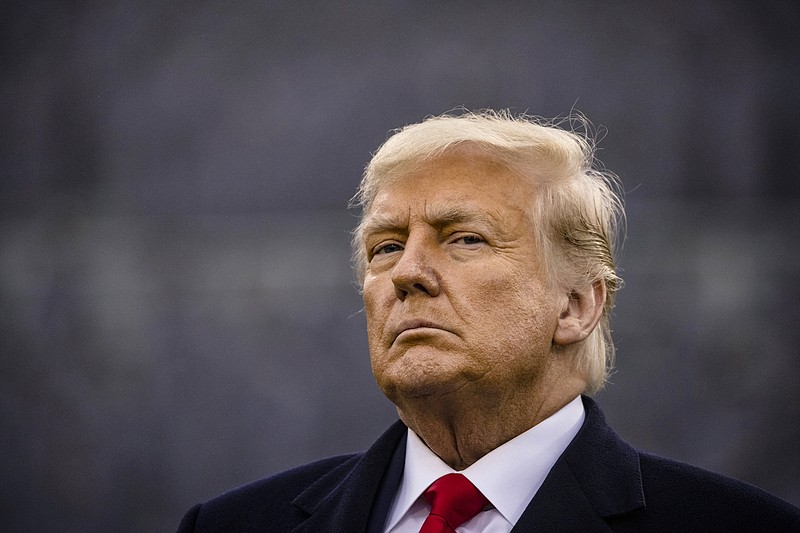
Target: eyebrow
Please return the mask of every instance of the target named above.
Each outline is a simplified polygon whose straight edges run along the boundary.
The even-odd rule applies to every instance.
[[[437,228],[443,228],[455,224],[466,222],[477,222],[494,227],[497,222],[496,218],[490,216],[487,212],[464,205],[447,205],[445,206],[428,206],[424,218],[425,222]],[[407,229],[408,222],[405,216],[400,217],[385,213],[373,213],[368,216],[361,230],[362,235],[403,230]]]

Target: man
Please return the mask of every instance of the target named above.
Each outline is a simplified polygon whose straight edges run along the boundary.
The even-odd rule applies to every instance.
[[[181,531],[485,532],[542,531],[800,531],[800,510],[756,488],[700,469],[641,453],[627,445],[607,426],[597,405],[585,395],[601,389],[614,356],[607,322],[619,284],[612,253],[621,207],[611,175],[593,169],[593,145],[581,136],[531,119],[490,111],[432,118],[398,131],[379,150],[368,165],[355,201],[364,211],[354,235],[354,262],[363,290],[373,373],[382,391],[396,406],[400,419],[367,452],[323,460],[250,484],[190,510],[181,524]]]

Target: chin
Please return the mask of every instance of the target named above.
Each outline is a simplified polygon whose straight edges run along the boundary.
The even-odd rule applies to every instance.
[[[412,349],[403,353],[401,357],[391,358],[383,364],[373,369],[378,385],[387,397],[394,402],[396,399],[422,397],[432,395],[445,394],[463,386],[469,379],[468,366],[462,358],[449,353],[434,349]]]
[[[406,368],[402,376],[387,376],[377,382],[383,392],[392,402],[396,404],[404,399],[420,398],[428,396],[443,395],[463,387],[465,381],[461,376],[444,375],[440,373],[422,372],[408,372]]]

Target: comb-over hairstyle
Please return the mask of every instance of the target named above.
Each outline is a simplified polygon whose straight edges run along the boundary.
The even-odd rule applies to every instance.
[[[530,207],[532,224],[543,259],[548,279],[556,290],[571,296],[577,288],[590,286],[597,282],[605,284],[607,297],[598,326],[582,344],[576,354],[576,365],[588,382],[586,392],[591,394],[602,388],[613,365],[615,355],[609,320],[621,279],[617,276],[614,256],[618,227],[625,216],[616,178],[613,174],[598,167],[591,125],[585,117],[575,114],[555,122],[525,115],[514,116],[506,111],[485,110],[431,117],[395,131],[377,151],[367,166],[358,190],[351,203],[362,208],[361,219],[353,234],[353,262],[358,282],[362,287],[367,262],[362,233],[363,225],[379,190],[388,183],[401,179],[427,161],[462,152],[479,155],[498,163],[534,185],[536,193]]]

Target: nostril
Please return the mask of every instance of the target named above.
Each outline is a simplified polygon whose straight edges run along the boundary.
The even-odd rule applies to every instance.
[[[429,293],[428,288],[424,285],[420,283],[416,283],[415,282],[414,287],[417,291],[424,293]]]
[[[408,292],[405,290],[395,285],[394,290],[395,288],[395,295],[398,300],[403,301],[406,299]]]

